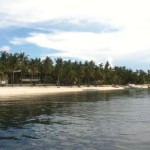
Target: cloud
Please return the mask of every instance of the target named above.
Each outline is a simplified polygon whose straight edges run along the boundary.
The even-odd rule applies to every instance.
[[[25,27],[35,29],[37,30],[33,30],[21,36],[17,35],[11,39],[11,44],[16,45],[33,44],[42,48],[59,50],[49,56],[73,57],[81,59],[92,59],[97,62],[106,61],[108,58],[113,61],[113,64],[121,62],[125,64],[133,64],[137,64],[139,63],[144,64],[149,62],[149,55],[143,55],[143,52],[147,53],[150,48],[150,17],[149,0],[104,0],[56,0],[55,1],[49,0],[25,0],[27,1],[19,0],[6,0],[4,1],[0,1],[0,29],[12,27]]]
[[[56,31],[52,33],[31,33],[28,37],[20,38],[13,38],[11,42],[13,44],[27,44],[27,43],[36,45],[37,46],[49,49],[55,49],[60,51],[53,54],[52,53],[53,56],[70,57],[75,57],[81,59],[88,59],[88,60],[92,59],[96,61],[98,61],[103,60],[103,61],[108,59],[108,57],[112,59],[112,60],[117,59],[124,59],[130,55],[134,54],[135,52],[139,53],[144,49],[150,46],[148,41],[143,40],[143,38],[142,34],[147,35],[150,39],[150,34],[148,33],[139,33],[139,36],[135,35],[135,31],[122,31],[110,33],[104,33],[82,32],[68,32]]]
[[[55,30],[65,31],[80,32],[93,32],[97,33],[104,32],[116,32],[122,29],[118,28],[120,27],[114,26],[108,21],[98,21],[91,18],[92,19],[86,18],[62,18],[60,19],[56,19],[45,22],[42,22],[34,24],[34,27],[39,30],[44,32],[45,31],[49,31],[53,32]]]
[[[146,29],[139,30],[137,29],[125,29],[127,30],[122,30],[115,32],[105,32],[101,33],[87,32],[74,32],[68,31],[70,32],[62,31],[56,31],[48,33],[37,33],[35,32],[30,34],[29,36],[22,38],[16,37],[18,38],[13,38],[11,41],[12,44],[20,45],[25,44],[33,44],[37,46],[49,49],[59,50],[50,55],[50,56],[55,57],[62,57],[75,58],[83,60],[91,60],[91,59],[97,62],[97,63],[109,61],[113,67],[115,62],[120,62],[124,61],[124,64],[127,64],[128,62],[133,63],[132,61],[137,62],[137,64],[140,63],[144,63],[144,60],[149,60],[149,55],[140,55],[144,53],[143,52],[143,51],[148,52],[150,48],[150,44],[148,39],[150,39],[150,30]],[[138,58],[138,62],[137,61],[135,58]],[[147,38],[142,38],[145,37]]]
[[[101,33],[101,34],[89,32],[62,32],[56,31],[56,32],[52,34],[51,33],[45,34],[47,33],[32,33],[29,37],[21,38],[15,38],[10,42],[13,44],[23,44],[27,43],[34,44],[41,47],[51,49],[55,49],[60,51],[53,54],[54,56],[69,57],[75,57],[81,59],[94,59],[92,60],[100,59],[102,59],[98,57],[101,55],[107,57],[107,54],[109,50],[108,43],[111,42],[112,35],[111,34]]]
[[[78,23],[78,19],[81,18],[95,19],[97,21],[109,21],[113,24],[119,26],[117,25],[124,27],[138,26],[143,25],[143,23],[149,19],[149,0],[120,0],[84,0],[61,0],[63,1],[58,0],[52,1],[54,0],[25,0],[27,1],[19,0],[6,0],[4,1],[0,1],[0,11],[1,21],[6,22],[7,26],[12,24],[12,22],[17,25],[22,25],[42,22],[46,22],[51,20],[69,18],[75,18],[72,20],[74,23]]]
[[[4,52],[9,52],[10,51],[10,47],[8,46],[2,46],[1,48],[0,46],[0,51],[2,52],[6,51]]]

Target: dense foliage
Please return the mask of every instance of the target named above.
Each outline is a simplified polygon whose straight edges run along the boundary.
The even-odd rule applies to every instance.
[[[142,84],[149,83],[150,81],[150,71],[146,72],[142,70],[138,70],[134,71],[125,67],[120,67],[116,66],[112,68],[109,63],[108,61],[104,64],[102,64],[96,65],[94,61],[90,61],[80,62],[76,61],[72,62],[71,60],[64,60],[61,58],[57,58],[53,61],[50,57],[46,57],[43,61],[39,58],[30,59],[25,53],[13,53],[15,54],[5,52],[1,52],[0,55],[0,81],[6,80],[7,79],[9,84],[18,84],[22,85],[23,83],[27,83],[36,84],[34,83],[42,84],[65,85],[79,85],[77,86],[84,85],[96,85],[94,86],[105,84],[116,84],[123,85],[131,83],[138,84]]]

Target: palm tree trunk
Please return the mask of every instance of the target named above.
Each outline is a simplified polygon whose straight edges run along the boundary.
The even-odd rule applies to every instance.
[[[81,85],[81,80],[79,76],[78,81],[78,87],[82,86]]]
[[[31,78],[31,86],[33,82],[33,73],[32,71]]]
[[[88,88],[90,85],[90,79],[88,77],[87,84]]]
[[[12,73],[12,87],[14,84],[14,70]]]
[[[45,78],[44,85],[46,85],[47,81],[47,74],[45,72]]]
[[[3,73],[1,73],[1,82],[3,79]]]
[[[22,68],[21,71],[21,79],[20,86],[22,86]]]
[[[60,81],[59,77],[60,78],[58,74],[57,82],[57,86],[59,86],[59,79]]]

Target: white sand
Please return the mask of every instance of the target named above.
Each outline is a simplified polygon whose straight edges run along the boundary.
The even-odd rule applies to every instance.
[[[87,87],[83,86],[79,87],[75,86],[71,87],[64,87],[60,86],[62,87],[50,86],[41,86],[29,87],[25,86],[27,87],[21,86],[23,87],[0,87],[0,96],[18,95],[33,95],[44,94],[55,93],[72,92],[88,91],[93,90],[112,90],[125,89],[121,87],[117,88],[111,86],[103,87]]]
[[[44,94],[57,93],[70,92],[74,92],[89,91],[98,90],[96,91],[112,90],[122,90],[125,88],[123,87],[115,87],[109,86],[95,87],[91,86],[89,87],[83,86],[79,87],[75,86],[71,87],[66,87],[60,86],[62,87],[50,86],[42,86],[28,87],[30,86],[23,87],[25,86],[19,87],[15,87],[15,86],[13,87],[0,87],[0,96],[9,96],[14,95],[12,96],[23,95],[35,95]],[[138,88],[147,88],[147,86],[138,86]]]

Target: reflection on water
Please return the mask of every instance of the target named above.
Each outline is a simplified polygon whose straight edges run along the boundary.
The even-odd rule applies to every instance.
[[[86,150],[109,150],[132,149],[139,150],[143,149],[150,150],[150,130],[149,126],[150,122],[150,102],[149,98],[150,92],[147,90],[123,90],[125,91],[101,92],[89,92],[71,93],[41,96],[15,97],[8,97],[7,99],[2,101],[0,101],[0,149],[19,149],[39,149],[50,150],[48,149],[57,150],[75,150],[79,149]]]

